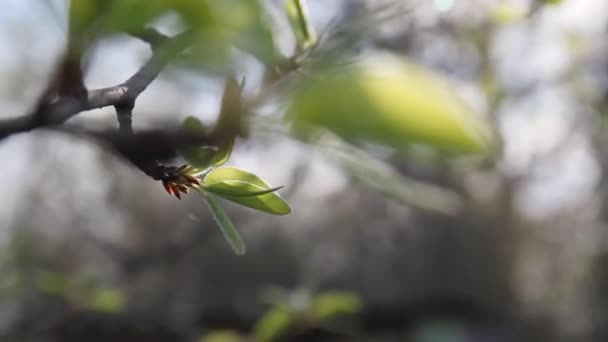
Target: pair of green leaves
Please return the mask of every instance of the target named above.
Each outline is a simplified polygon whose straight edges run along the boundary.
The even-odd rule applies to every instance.
[[[245,245],[238,231],[225,212],[216,198],[220,197],[238,204],[272,214],[279,215],[285,215],[291,213],[291,208],[288,203],[275,192],[278,188],[272,188],[265,182],[258,177],[248,172],[232,167],[223,166],[211,170],[203,179],[201,185],[196,188],[206,201],[212,213],[224,236],[238,256],[245,254]]]
[[[221,206],[216,197],[220,197],[246,207],[277,215],[285,215],[291,213],[291,208],[287,202],[276,193],[281,187],[274,188],[254,174],[234,167],[222,166],[229,158],[234,144],[234,139],[219,148],[201,147],[190,147],[182,151],[182,155],[193,167],[187,172],[192,175],[204,174],[202,181],[196,188],[206,201],[212,213],[224,236],[238,256],[245,253],[245,245],[238,231]],[[201,121],[194,117],[187,117],[181,125],[184,132],[205,134],[205,128]]]
[[[223,198],[247,207],[277,215],[285,215],[290,213],[291,209],[287,202],[275,193],[282,187],[273,188],[254,174],[232,167],[223,166],[212,170],[204,177],[200,187],[205,191],[212,193]]]

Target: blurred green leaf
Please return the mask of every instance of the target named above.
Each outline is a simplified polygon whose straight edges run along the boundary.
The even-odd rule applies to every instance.
[[[544,4],[551,5],[556,5],[561,3],[563,1],[561,0],[542,0]]]
[[[225,238],[229,243],[237,255],[241,256],[245,253],[246,247],[238,231],[229,218],[213,194],[207,192],[198,186],[197,191],[202,194],[208,205],[212,213],[214,218]]]
[[[308,10],[306,6],[305,0],[287,0],[285,4],[285,10],[296,38],[297,43],[300,50],[304,50],[314,45],[317,41],[317,37],[313,27],[310,23],[308,14]]]
[[[342,137],[352,141],[370,141],[402,150],[410,143],[424,144],[449,151],[472,152],[487,151],[489,143],[489,130],[480,118],[468,108],[460,98],[456,96],[438,76],[413,63],[390,56],[383,55],[375,58],[369,58],[366,62],[337,70],[332,74],[317,75],[308,79],[295,93],[288,112],[293,120],[295,133],[303,137],[312,135],[320,128],[329,129]]]
[[[38,288],[45,293],[54,295],[59,296],[64,296],[68,294],[69,290],[69,282],[65,275],[53,272],[42,271],[38,276],[37,279]]]
[[[491,18],[495,23],[502,24],[508,24],[522,20],[526,17],[526,12],[522,8],[510,3],[501,3],[494,7],[491,13]]]
[[[104,0],[111,3],[108,9],[108,14],[103,18],[105,22],[105,28],[110,32],[131,31],[140,29],[169,10],[173,9],[171,5],[167,1],[159,0],[150,0],[146,1],[138,0],[111,0],[113,1]]]
[[[94,34],[100,36],[121,32],[126,32],[139,29],[168,11],[175,9],[174,4],[167,0],[75,0],[70,2],[70,29],[73,33],[82,35],[87,34]]]
[[[220,331],[215,331],[205,335],[200,340],[200,342],[239,342],[245,340],[239,333],[231,330],[218,330]]]
[[[197,38],[186,56],[180,60],[181,64],[203,69],[207,71],[224,72],[232,65],[232,53],[231,49],[233,46],[253,55],[262,62],[268,65],[276,65],[280,57],[268,16],[260,0],[225,0],[212,2],[212,17],[211,24],[197,30]]]
[[[358,296],[354,293],[341,291],[330,291],[321,293],[314,297],[311,310],[314,318],[319,321],[323,321],[346,315],[351,316],[359,313],[362,309],[362,304]]]
[[[262,316],[255,326],[254,331],[255,340],[258,341],[270,342],[275,341],[283,341],[288,335],[295,321],[293,314],[284,308],[280,307],[275,307]]]
[[[290,214],[291,208],[288,203],[275,192],[271,192],[259,195],[252,196],[234,195],[226,193],[225,191],[236,191],[244,193],[260,192],[264,190],[274,190],[265,182],[255,175],[234,167],[220,167],[210,171],[203,180],[204,187],[219,190],[224,190],[224,193],[216,193],[223,198],[248,207],[269,213],[279,215]]]
[[[278,62],[280,58],[271,25],[270,24],[271,20],[260,0],[224,0],[216,3],[219,6],[226,6],[224,12],[231,20],[234,37],[233,41],[236,46],[245,51],[250,53],[264,63],[271,66],[275,66]]]
[[[461,210],[463,198],[456,192],[429,182],[424,182],[411,177],[408,177],[397,170],[390,164],[376,157],[363,149],[347,143],[332,134],[326,134],[316,143],[322,148],[322,152],[329,156],[332,160],[336,160],[357,180],[371,188],[402,204],[424,210],[428,210],[449,215],[453,215]]]
[[[197,118],[193,116],[187,116],[182,123],[182,130],[189,133],[200,133],[202,134],[206,132],[206,129],[203,123]]]
[[[233,45],[252,54],[264,63],[273,64],[277,61],[278,53],[266,11],[260,0],[225,0],[221,1],[199,0],[79,0],[71,1],[70,18],[71,33],[83,36],[94,34],[98,37],[124,32],[132,32],[141,29],[166,14],[177,14],[184,25],[184,29],[193,31],[192,45],[189,51],[189,65],[200,67],[211,67],[221,70],[230,65],[230,50]]]
[[[196,168],[203,169],[213,166],[219,166],[224,164],[230,157],[234,144],[234,140],[231,140],[226,146],[219,148],[205,146],[203,147],[189,147],[181,150],[181,154],[187,162]],[[189,116],[182,122],[182,130],[185,132],[197,134],[198,133],[205,134],[206,130],[202,122],[197,117]]]
[[[9,272],[3,270],[2,275],[0,278],[0,300],[13,297],[17,295],[22,290],[23,286],[23,280],[19,273],[15,271],[7,271]]]
[[[126,300],[124,295],[122,291],[116,289],[103,288],[94,290],[90,297],[88,301],[88,305],[94,310],[106,312],[111,313],[115,313],[120,312],[124,310]]]

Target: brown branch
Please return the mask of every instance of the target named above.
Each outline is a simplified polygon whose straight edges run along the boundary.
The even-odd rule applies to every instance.
[[[140,39],[146,42],[150,45],[153,50],[157,49],[160,46],[170,38],[153,28],[145,28],[143,29],[129,32],[129,35]]]
[[[177,168],[164,165],[158,161],[166,161],[178,156],[180,150],[186,147],[197,146],[214,145],[206,134],[184,132],[180,129],[164,130],[154,129],[128,133],[112,130],[83,131],[81,128],[68,125],[64,125],[53,130],[78,138],[93,140],[130,162],[139,169],[155,180],[161,180],[173,176]]]
[[[133,134],[132,121],[132,113],[134,106],[134,101],[126,101],[126,102],[114,105],[116,111],[118,123],[119,123],[119,131],[124,134]]]
[[[0,140],[14,134],[28,131],[45,126],[59,125],[81,112],[109,106],[115,106],[134,101],[158,75],[167,64],[180,52],[187,47],[192,38],[192,32],[185,32],[167,40],[162,46],[155,50],[149,59],[136,73],[123,83],[116,86],[88,91],[86,98],[81,98],[70,96],[59,97],[51,102],[40,105],[34,112],[22,117],[0,120]]]

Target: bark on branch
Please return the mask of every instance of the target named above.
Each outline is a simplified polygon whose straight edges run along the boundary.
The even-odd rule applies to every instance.
[[[63,123],[72,117],[84,111],[123,104],[134,101],[158,75],[169,62],[173,58],[189,45],[193,36],[192,32],[188,31],[167,39],[157,49],[153,49],[153,54],[148,60],[136,73],[123,83],[116,86],[88,91],[86,97],[68,96],[60,96],[40,105],[31,113],[22,117],[0,120],[0,140],[14,134],[29,131],[40,127],[58,125]]]

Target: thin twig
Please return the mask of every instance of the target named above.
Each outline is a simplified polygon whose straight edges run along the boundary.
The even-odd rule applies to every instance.
[[[135,101],[126,101],[126,102],[118,104],[114,106],[116,111],[118,123],[119,123],[119,131],[124,134],[133,134],[132,121],[132,112],[134,107]]]
[[[129,35],[133,36],[146,42],[150,45],[153,50],[155,50],[168,40],[171,38],[161,33],[157,30],[153,28],[145,28],[143,29],[129,32]]]

